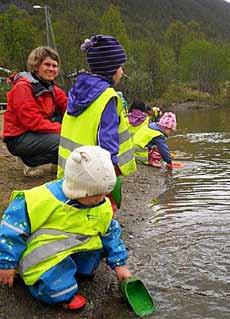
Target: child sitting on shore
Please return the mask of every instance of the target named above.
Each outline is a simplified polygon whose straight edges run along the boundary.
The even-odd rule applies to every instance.
[[[20,275],[29,289],[33,297],[41,301],[51,304],[61,303],[66,309],[78,309],[86,305],[86,298],[78,293],[78,284],[75,275],[92,275],[100,263],[102,250],[105,255],[107,263],[115,272],[119,281],[131,276],[126,264],[127,256],[127,251],[123,242],[120,237],[121,229],[118,222],[112,218],[113,213],[110,201],[104,196],[111,192],[116,182],[116,176],[109,152],[98,146],[84,146],[74,150],[67,160],[64,172],[64,178],[47,183],[29,190],[13,192],[10,203],[2,218],[0,226],[0,284],[12,287],[17,268]]]
[[[149,125],[145,125],[133,135],[133,144],[134,144],[136,160],[142,163],[156,167],[161,167],[161,160],[167,163],[167,168],[172,169],[172,161],[168,146],[166,142],[167,137],[174,131],[176,130],[176,117],[174,113],[170,112],[166,112],[160,119],[158,123],[150,123]]]

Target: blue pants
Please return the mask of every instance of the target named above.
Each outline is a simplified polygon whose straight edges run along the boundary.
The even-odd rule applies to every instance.
[[[76,294],[78,290],[78,286],[76,278],[76,274],[85,275],[89,275],[93,273],[99,265],[101,257],[101,250],[97,250],[90,252],[82,252],[69,256],[53,267],[44,273],[40,278],[33,286],[29,286],[29,289],[33,297],[47,303],[51,304],[68,301]]]

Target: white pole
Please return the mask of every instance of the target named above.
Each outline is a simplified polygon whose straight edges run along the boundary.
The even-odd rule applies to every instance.
[[[49,31],[49,17],[48,6],[46,5],[44,5],[45,16],[46,26],[46,34],[47,42],[47,46],[50,46]]]

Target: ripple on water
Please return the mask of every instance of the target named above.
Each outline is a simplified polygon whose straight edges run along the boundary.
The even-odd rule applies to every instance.
[[[225,319],[230,318],[230,308],[229,304],[230,290],[230,175],[229,165],[230,160],[226,154],[230,154],[230,133],[194,133],[176,137],[174,143],[186,141],[193,144],[188,146],[189,150],[185,148],[180,150],[174,155],[186,164],[182,170],[173,170],[172,177],[168,179],[166,190],[152,206],[152,213],[142,226],[138,226],[137,246],[132,247],[132,255],[130,262],[133,268],[145,281],[159,305],[159,311],[153,318],[198,319],[203,318]]]

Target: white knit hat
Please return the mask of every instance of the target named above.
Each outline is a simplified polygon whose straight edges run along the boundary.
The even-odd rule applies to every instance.
[[[114,168],[111,159],[110,153],[106,150],[98,146],[81,146],[83,147],[76,148],[70,155],[66,162],[64,173],[64,179],[62,187],[64,193],[68,198],[73,199],[96,195],[106,194],[110,193],[113,189],[115,185],[116,181],[116,176]]]

